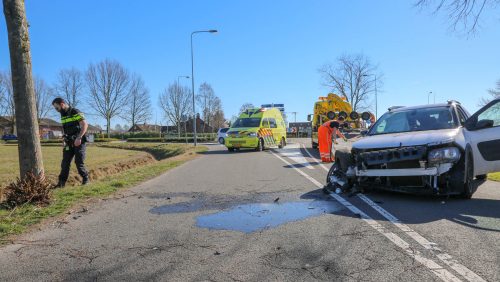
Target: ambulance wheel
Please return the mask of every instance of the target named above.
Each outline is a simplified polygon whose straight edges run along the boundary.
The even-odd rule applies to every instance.
[[[233,148],[228,148],[229,153],[230,152],[234,152],[235,149]]]
[[[286,142],[284,138],[282,138],[279,145],[277,146],[281,149],[284,148],[286,146]]]
[[[256,149],[258,151],[264,151],[264,141],[263,139],[259,139],[258,145]]]

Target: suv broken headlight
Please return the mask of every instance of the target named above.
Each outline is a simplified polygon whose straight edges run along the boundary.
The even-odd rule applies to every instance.
[[[458,148],[454,147],[446,147],[448,148],[443,148],[432,150],[428,155],[428,160],[430,164],[433,164],[449,162],[455,162],[459,160],[461,155],[460,151]]]

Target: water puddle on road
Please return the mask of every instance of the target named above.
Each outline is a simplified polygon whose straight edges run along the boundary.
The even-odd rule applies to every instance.
[[[339,204],[333,201],[326,201],[317,200],[313,201],[286,202],[280,203],[265,203],[245,204],[236,206],[228,210],[221,211],[213,214],[204,215],[197,217],[197,227],[206,228],[216,230],[231,230],[249,233],[264,229],[273,228],[286,223],[302,220],[307,218],[336,212],[342,209]]]

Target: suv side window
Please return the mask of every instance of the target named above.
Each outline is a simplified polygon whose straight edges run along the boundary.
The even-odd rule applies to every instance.
[[[269,118],[270,129],[271,128],[277,128],[276,120],[273,118]]]
[[[493,121],[493,127],[495,127],[500,126],[500,102],[496,102],[498,103],[494,104],[488,108],[478,115],[478,121],[485,120],[489,120]]]

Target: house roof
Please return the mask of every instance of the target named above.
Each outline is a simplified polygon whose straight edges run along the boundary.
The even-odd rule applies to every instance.
[[[157,131],[161,129],[161,127],[160,125],[146,124],[137,124],[133,126],[128,130],[131,131],[133,130],[131,129],[137,128],[142,131],[144,132]]]
[[[100,128],[89,124],[87,130],[88,131],[95,132],[99,132],[104,131]]]
[[[46,126],[61,127],[62,125],[62,124],[52,119],[48,118],[41,118],[39,121],[39,125],[42,126]]]

